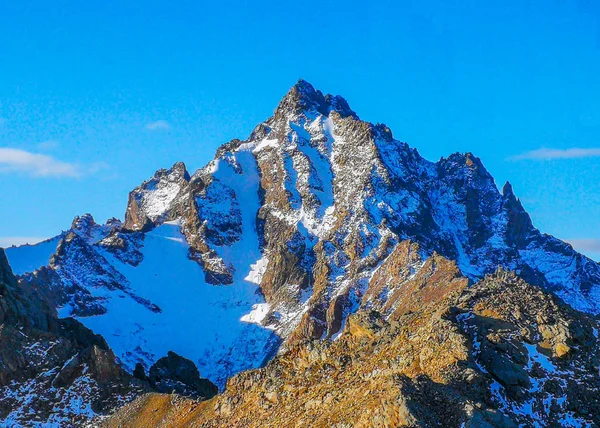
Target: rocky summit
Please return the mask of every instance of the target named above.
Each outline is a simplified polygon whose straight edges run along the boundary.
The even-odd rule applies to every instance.
[[[99,352],[110,362],[105,384],[114,386],[104,397],[113,404],[98,406],[95,394],[78,394],[78,418],[109,426],[551,426],[592,426],[600,424],[597,317],[600,312],[600,264],[576,252],[570,245],[537,230],[508,182],[500,191],[478,157],[457,153],[432,163],[394,136],[388,126],[362,121],[341,96],[325,95],[301,79],[282,99],[272,116],[256,127],[247,139],[230,141],[219,148],[213,161],[192,174],[182,162],[161,170],[130,192],[123,222],[113,219],[101,226],[88,214],[76,218],[68,230],[40,244],[6,249],[7,258],[17,276],[6,281],[13,296],[28,296],[55,325],[68,325],[87,338],[46,368],[31,368],[36,381],[55,368],[77,364],[95,368]],[[27,380],[10,371],[0,373],[14,398],[0,417],[26,425],[32,416]],[[14,328],[0,352],[0,356],[43,341],[21,329],[40,326],[21,320],[22,326],[5,315],[2,329]],[[72,410],[53,407],[56,399],[47,398],[48,410],[34,420],[51,422],[55,417],[71,417]],[[79,383],[95,371],[82,369],[66,378]],[[21,345],[20,331],[33,341]],[[131,400],[111,417],[102,417]],[[56,337],[76,334],[50,331]],[[67,359],[81,354],[76,364]]]

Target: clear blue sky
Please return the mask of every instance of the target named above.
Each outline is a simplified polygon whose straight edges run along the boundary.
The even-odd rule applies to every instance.
[[[476,153],[501,185],[508,179],[541,230],[575,242],[581,250],[600,260],[600,7],[597,2],[556,0],[485,2],[468,0],[351,2],[291,2],[113,1],[91,2],[57,1],[0,2],[0,185],[3,203],[0,212],[0,242],[16,242],[25,237],[48,237],[68,227],[74,215],[90,212],[101,222],[112,216],[123,218],[128,191],[159,169],[182,159],[192,171],[211,159],[217,146],[235,137],[245,138],[256,124],[268,117],[289,87],[302,77],[325,92],[343,95],[363,119],[388,124],[396,137],[417,148],[428,159],[435,160],[456,151]]]

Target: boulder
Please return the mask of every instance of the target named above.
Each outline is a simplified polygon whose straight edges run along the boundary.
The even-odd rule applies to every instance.
[[[200,378],[200,374],[196,366],[192,361],[182,357],[170,350],[166,356],[161,358],[150,368],[148,379],[152,387],[159,392],[166,393],[172,393],[199,398],[211,398],[218,393],[218,389],[210,380]]]

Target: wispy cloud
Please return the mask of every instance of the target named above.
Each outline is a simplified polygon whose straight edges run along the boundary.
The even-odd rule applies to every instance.
[[[596,252],[600,253],[600,239],[591,239],[569,239],[565,241],[569,243],[576,249],[582,251]]]
[[[17,172],[26,174],[35,177],[80,177],[83,173],[81,167],[75,164],[61,161],[51,156],[42,154],[29,152],[24,150],[9,148],[0,148],[0,173],[10,173]]]
[[[558,149],[541,148],[541,149],[534,150],[510,157],[509,160],[519,161],[520,160],[539,160],[570,159],[596,157],[600,157],[600,148],[580,148]]]
[[[59,142],[55,140],[48,140],[38,143],[36,146],[38,150],[44,151],[48,151],[53,150],[59,147]]]
[[[43,237],[0,237],[0,247],[5,248],[15,245],[16,246],[27,244],[36,244],[49,238]]]
[[[147,130],[154,131],[163,131],[170,130],[172,127],[170,123],[164,120],[157,120],[157,121],[149,123],[145,126]]]

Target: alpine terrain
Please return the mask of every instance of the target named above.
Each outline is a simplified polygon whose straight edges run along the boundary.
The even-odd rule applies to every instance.
[[[270,118],[257,126],[246,140],[232,140],[219,148],[214,159],[201,169],[191,173],[182,162],[161,170],[130,192],[124,219],[97,224],[89,213],[76,218],[68,230],[43,243],[5,249],[9,264],[0,257],[0,397],[0,418],[6,425],[64,424],[69,420],[107,426],[448,426],[455,427],[595,426],[600,424],[598,315],[600,311],[600,264],[576,252],[569,244],[537,230],[508,182],[501,191],[476,155],[456,153],[432,163],[394,136],[388,126],[363,122],[342,97],[325,95],[301,79],[283,98]]]

